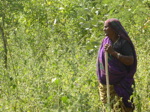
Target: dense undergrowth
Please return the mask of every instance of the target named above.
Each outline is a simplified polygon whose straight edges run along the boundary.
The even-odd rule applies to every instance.
[[[109,18],[118,18],[128,32],[135,46],[137,52],[138,62],[138,67],[135,76],[136,86],[135,91],[133,96],[136,107],[135,112],[150,112],[150,93],[149,89],[150,83],[150,60],[149,62],[150,54],[150,41],[149,37],[150,33],[150,0],[114,0],[116,1],[108,0],[0,0],[0,31],[2,39],[0,43],[0,111],[3,112],[103,112],[103,108],[101,106],[101,101],[99,100],[98,85],[96,73],[96,65],[97,51],[101,42],[104,37],[103,28],[103,22]]]

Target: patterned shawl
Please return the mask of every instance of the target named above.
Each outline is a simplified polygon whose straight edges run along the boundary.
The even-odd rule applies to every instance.
[[[131,86],[132,86],[133,83],[134,85],[134,81],[133,77],[136,71],[137,63],[136,53],[134,47],[134,46],[127,33],[121,24],[118,19],[108,19],[108,20],[104,22],[106,22],[110,25],[111,29],[112,27],[116,33],[122,38],[126,39],[131,45],[133,50],[134,62],[133,64],[129,66],[129,71],[127,71],[126,67],[125,69],[125,65],[121,63],[118,59],[114,58],[110,58],[110,55],[108,61],[109,79],[110,84],[114,85],[114,88],[116,92],[118,95],[119,96],[123,98],[123,101],[126,107],[132,107],[132,103],[127,101],[129,100],[131,95],[132,95],[133,90]],[[106,44],[108,44],[112,45],[111,40],[110,41],[109,37],[105,37],[102,42],[101,46],[98,52],[97,69],[97,73],[99,81],[103,84],[106,84],[105,65],[104,48],[105,43]]]

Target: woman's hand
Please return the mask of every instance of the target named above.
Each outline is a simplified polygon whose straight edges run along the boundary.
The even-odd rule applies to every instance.
[[[107,44],[106,43],[104,47],[105,51],[107,51],[109,54],[113,54],[115,51],[111,45]]]
[[[133,64],[134,62],[134,57],[132,56],[126,56],[121,54],[115,51],[111,45],[107,44],[104,46],[105,51],[106,51],[110,54],[115,57],[124,64],[128,66]],[[119,57],[118,55],[119,54]]]

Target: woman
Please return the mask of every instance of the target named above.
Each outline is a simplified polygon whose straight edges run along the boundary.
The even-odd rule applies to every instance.
[[[104,26],[105,37],[102,42],[101,46],[98,53],[97,70],[98,80],[99,78],[99,83],[100,97],[104,105],[105,103],[106,105],[106,82],[105,65],[104,60],[105,62],[104,51],[108,52],[108,61],[109,81],[110,95],[111,103],[111,107],[113,112],[133,112],[134,108],[134,106],[131,98],[129,97],[131,96],[133,92],[132,85],[134,85],[134,79],[133,77],[136,71],[137,64],[136,53],[134,47],[134,46],[127,33],[123,27],[118,19],[116,19],[112,18],[105,21]]]

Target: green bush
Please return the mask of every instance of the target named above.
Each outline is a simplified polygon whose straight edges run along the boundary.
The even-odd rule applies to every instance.
[[[5,112],[73,112],[96,112],[103,111],[99,98],[98,87],[98,83],[96,73],[96,64],[97,52],[102,39],[104,38],[103,27],[103,22],[109,18],[118,18],[128,32],[136,48],[138,59],[138,67],[135,75],[136,87],[133,96],[136,107],[135,112],[150,112],[149,82],[150,71],[149,50],[150,41],[149,37],[150,33],[150,19],[149,14],[150,4],[150,0],[117,0],[115,1],[109,0],[34,0],[0,0],[0,23],[1,33],[5,34],[0,36],[6,39],[6,49],[2,47],[5,45],[3,39],[0,43],[0,49],[1,55],[0,62],[0,111]]]

